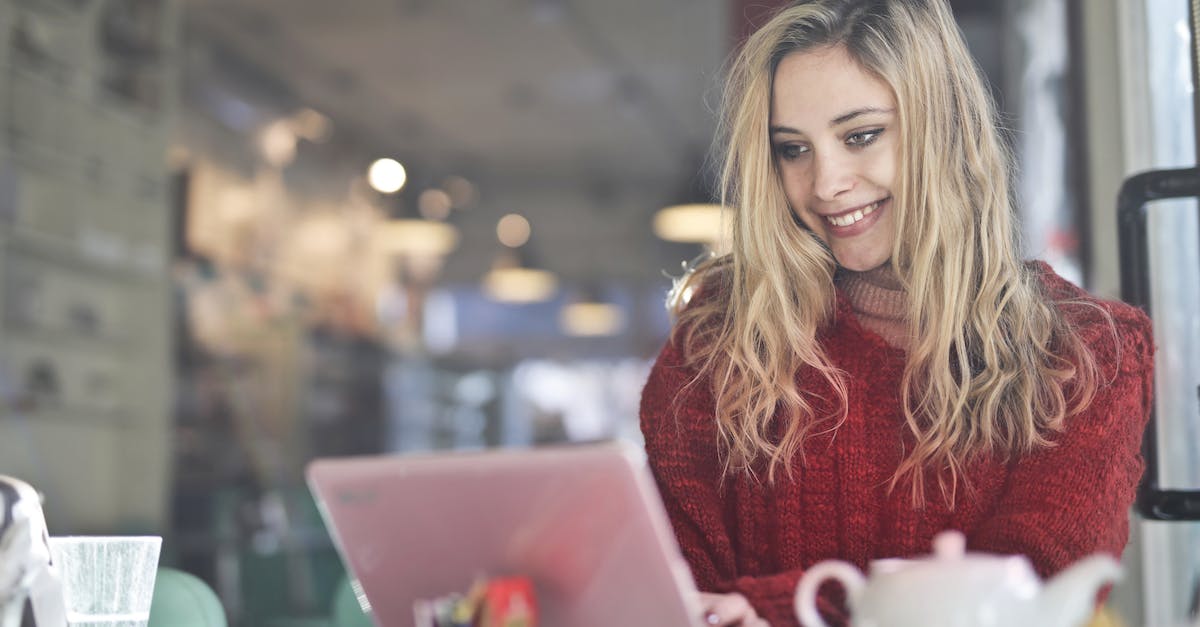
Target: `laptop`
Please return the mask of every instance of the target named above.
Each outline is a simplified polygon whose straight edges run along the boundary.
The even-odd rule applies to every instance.
[[[540,624],[547,627],[608,627],[612,625],[701,625],[699,597],[673,534],[642,452],[632,445],[612,442],[530,449],[322,459],[309,463],[306,477],[340,555],[355,581],[360,603],[379,627],[414,627],[417,608],[429,600],[467,591],[479,577],[527,576],[533,583]]]

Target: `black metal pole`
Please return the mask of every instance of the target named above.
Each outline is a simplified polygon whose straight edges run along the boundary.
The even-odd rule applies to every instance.
[[[1190,0],[1190,8],[1189,17],[1191,36],[1191,48],[1193,99],[1193,111],[1195,146],[1197,154],[1198,165],[1200,165],[1200,0]]]
[[[1154,312],[1151,307],[1151,283],[1149,263],[1148,203],[1157,200],[1192,197],[1200,197],[1200,167],[1146,172],[1131,177],[1124,182],[1118,196],[1118,230],[1122,296],[1125,301],[1142,309],[1153,318]],[[1143,436],[1143,451],[1146,467],[1137,495],[1137,508],[1144,517],[1157,520],[1200,521],[1200,490],[1179,490],[1161,489],[1158,478],[1157,411],[1152,406],[1150,418]]]

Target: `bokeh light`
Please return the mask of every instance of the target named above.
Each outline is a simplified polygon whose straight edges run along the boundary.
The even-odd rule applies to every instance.
[[[529,221],[524,217],[519,214],[511,213],[502,217],[498,223],[497,228],[497,236],[501,243],[511,248],[516,248],[522,246],[528,241],[531,234],[531,227]]]
[[[388,194],[394,193],[402,189],[406,182],[407,176],[404,166],[395,160],[388,158],[381,158],[372,163],[368,172],[368,181],[373,188],[381,193]]]

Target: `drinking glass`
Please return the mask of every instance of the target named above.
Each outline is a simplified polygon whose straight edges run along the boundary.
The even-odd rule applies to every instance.
[[[161,536],[65,536],[50,538],[51,557],[61,579],[68,624],[72,627],[145,627],[148,622],[161,545]]]

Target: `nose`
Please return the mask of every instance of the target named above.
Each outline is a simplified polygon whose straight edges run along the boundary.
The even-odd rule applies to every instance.
[[[822,155],[814,155],[813,168],[813,190],[818,199],[826,202],[835,200],[838,195],[853,188],[855,179],[851,166],[842,155],[827,152]]]

